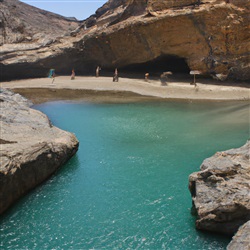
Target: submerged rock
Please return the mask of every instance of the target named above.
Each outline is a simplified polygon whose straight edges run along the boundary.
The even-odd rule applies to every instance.
[[[53,126],[46,115],[36,110],[30,108],[31,103],[26,99],[18,94],[15,94],[7,90],[0,89],[0,110],[1,108],[0,125],[1,130],[0,139],[0,214],[10,207],[15,201],[27,192],[45,180],[51,175],[77,152],[79,143],[73,134],[62,130]]]

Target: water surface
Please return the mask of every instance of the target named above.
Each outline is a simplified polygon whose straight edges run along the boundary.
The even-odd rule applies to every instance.
[[[48,181],[23,198],[5,214],[0,219],[0,249],[189,249],[225,249],[231,239],[223,236],[200,232],[195,229],[195,218],[191,214],[191,198],[188,188],[188,175],[198,170],[203,160],[216,152],[243,145],[249,137],[249,106],[244,103],[174,103],[168,102],[150,103],[104,104],[53,102],[34,107],[47,114],[56,126],[75,133],[80,142],[79,152]]]

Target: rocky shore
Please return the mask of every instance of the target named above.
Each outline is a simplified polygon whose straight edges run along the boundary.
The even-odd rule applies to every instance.
[[[245,145],[239,148],[228,150],[224,152],[219,152],[204,161],[201,166],[201,171],[194,173],[189,176],[189,187],[192,197],[193,205],[194,209],[197,213],[196,227],[199,229],[231,235],[237,233],[228,247],[228,249],[250,249],[249,231],[250,219],[250,140]],[[239,231],[238,230],[240,226],[242,226]]]
[[[0,139],[0,214],[7,210],[13,203],[30,190],[40,184],[50,176],[77,152],[79,143],[75,136],[71,133],[62,130],[53,126],[46,115],[36,110],[30,108],[31,103],[26,99],[18,94],[15,94],[8,90],[0,89],[0,110],[1,108],[0,125],[1,130]]]
[[[1,130],[0,141],[0,214],[7,210],[14,202],[24,194],[45,180],[51,175],[63,164],[76,153],[79,144],[75,136],[71,133],[60,130],[52,125],[47,116],[36,110],[30,108],[31,103],[23,97],[8,90],[0,88],[0,106],[1,110],[0,123]],[[189,187],[192,197],[194,210],[197,212],[196,228],[231,235],[235,235],[228,247],[229,250],[238,249],[250,249],[249,233],[250,221],[250,140],[245,145],[239,148],[217,153],[203,162],[201,166],[201,171],[191,174],[189,178]],[[59,86],[52,88],[53,95],[63,87],[63,85],[68,83],[62,81]],[[17,87],[17,81],[12,83],[6,83],[14,89]],[[92,90],[97,93],[100,93],[100,87],[95,89],[92,82]],[[93,92],[87,94],[90,101],[93,101]],[[102,90],[111,91],[103,86],[100,94],[103,95]],[[31,90],[30,96],[34,95],[35,88]],[[25,83],[18,81],[19,85]],[[50,94],[47,98],[53,98]],[[83,97],[81,92],[79,98]],[[25,80],[26,84],[30,83]],[[75,86],[70,86],[74,89]],[[98,81],[97,85],[100,86]]]

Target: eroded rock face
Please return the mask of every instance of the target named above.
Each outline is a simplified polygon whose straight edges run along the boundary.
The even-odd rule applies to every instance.
[[[93,73],[95,68],[98,64],[104,69],[125,68],[132,65],[136,71],[136,65],[154,61],[161,58],[161,66],[165,66],[163,71],[168,71],[173,63],[173,58],[182,59],[183,63],[191,70],[197,70],[208,76],[223,80],[230,78],[242,80],[250,79],[249,50],[250,41],[248,29],[250,0],[183,0],[179,1],[165,0],[154,1],[148,0],[110,0],[88,19],[81,23],[78,28],[71,32],[71,37],[66,37],[54,40],[42,47],[35,48],[36,54],[21,43],[17,45],[5,44],[1,47],[3,56],[2,64],[3,72],[3,78],[10,78],[13,71],[19,77],[42,76],[51,67],[56,68],[58,73],[70,73],[70,69],[74,68],[79,74]],[[183,66],[176,63],[174,67],[173,73]],[[31,66],[32,70],[27,71]]]
[[[148,4],[147,4],[149,12],[158,12],[163,11],[167,9],[174,8],[179,8],[183,7],[197,4],[198,5],[202,2],[199,0],[181,0],[177,1],[171,0],[160,0],[156,1],[152,0],[148,0]]]
[[[250,140],[245,145],[240,148],[217,153],[203,162],[201,166],[201,171],[190,175],[189,180],[189,188],[192,195],[193,204],[197,212],[198,218],[197,216],[196,227],[199,229],[222,233],[232,235],[237,231],[240,226],[250,220]]]
[[[38,47],[38,45],[48,45],[57,39],[56,38],[64,36],[68,34],[79,26],[79,22],[76,20],[68,19],[59,15],[55,14],[33,7],[29,5],[16,0],[2,0],[0,3],[0,45],[7,44],[26,43],[26,47],[32,43],[36,43]]]
[[[76,153],[79,144],[75,136],[69,132],[63,131],[53,126],[46,115],[36,110],[29,108],[30,104],[28,100],[19,95],[6,90],[0,89],[0,107],[1,111],[0,122],[1,133],[0,138],[0,214],[4,212],[8,207],[25,193],[45,180],[50,176],[63,164]]]
[[[191,70],[198,70],[207,75],[212,75],[220,79],[225,79],[231,77],[238,79],[249,79],[250,73],[248,61],[249,57],[248,53],[249,41],[247,32],[247,28],[249,9],[249,1],[245,2],[235,1],[228,2],[224,1],[194,1],[190,0],[182,1],[148,1],[147,4],[140,1],[133,0],[116,19],[121,19],[121,21],[113,25],[114,21],[106,24],[107,28],[101,32],[95,31],[95,37],[90,37],[85,41],[84,46],[81,46],[84,53],[84,47],[98,59],[98,63],[108,67],[121,67],[132,64],[138,64],[150,61],[160,57],[165,57],[165,72],[167,70],[172,61],[168,59],[169,55],[184,59]],[[131,16],[126,19],[122,17],[129,7]],[[141,2],[139,14],[132,7]],[[91,54],[87,54],[86,58],[91,58]],[[144,3],[144,13],[142,9]]]
[[[49,47],[53,44],[56,48],[56,45],[61,43],[61,39],[67,40],[71,33],[79,26],[80,22],[72,19],[63,17],[59,15],[36,8],[16,0],[2,0],[0,3],[0,52],[1,50],[0,65],[1,71],[0,80],[3,80],[44,76],[48,73],[49,68],[54,67],[54,63],[50,64],[40,60],[47,58],[50,62],[50,58],[55,56],[62,50]]]

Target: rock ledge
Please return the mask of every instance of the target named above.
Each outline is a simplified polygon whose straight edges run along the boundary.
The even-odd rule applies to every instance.
[[[249,140],[245,145],[239,148],[217,153],[213,156],[207,159],[205,159],[201,166],[201,171],[194,173],[189,176],[189,187],[191,194],[194,208],[197,213],[197,217],[196,226],[198,229],[211,231],[231,235],[235,234],[241,225],[242,226],[245,222],[249,224],[250,216],[250,144]],[[239,234],[249,238],[249,230],[247,234],[239,233]],[[248,242],[248,248],[236,248],[239,249],[250,249],[250,242]],[[239,242],[239,236],[237,236],[237,241]],[[242,245],[247,244],[243,242]]]
[[[14,202],[27,192],[45,180],[50,176],[63,164],[77,152],[79,143],[75,136],[71,133],[59,129],[53,126],[46,115],[36,110],[29,108],[31,104],[28,100],[19,95],[0,88],[0,107],[1,111],[0,120],[0,129],[1,127],[0,141],[0,214],[7,210]]]

